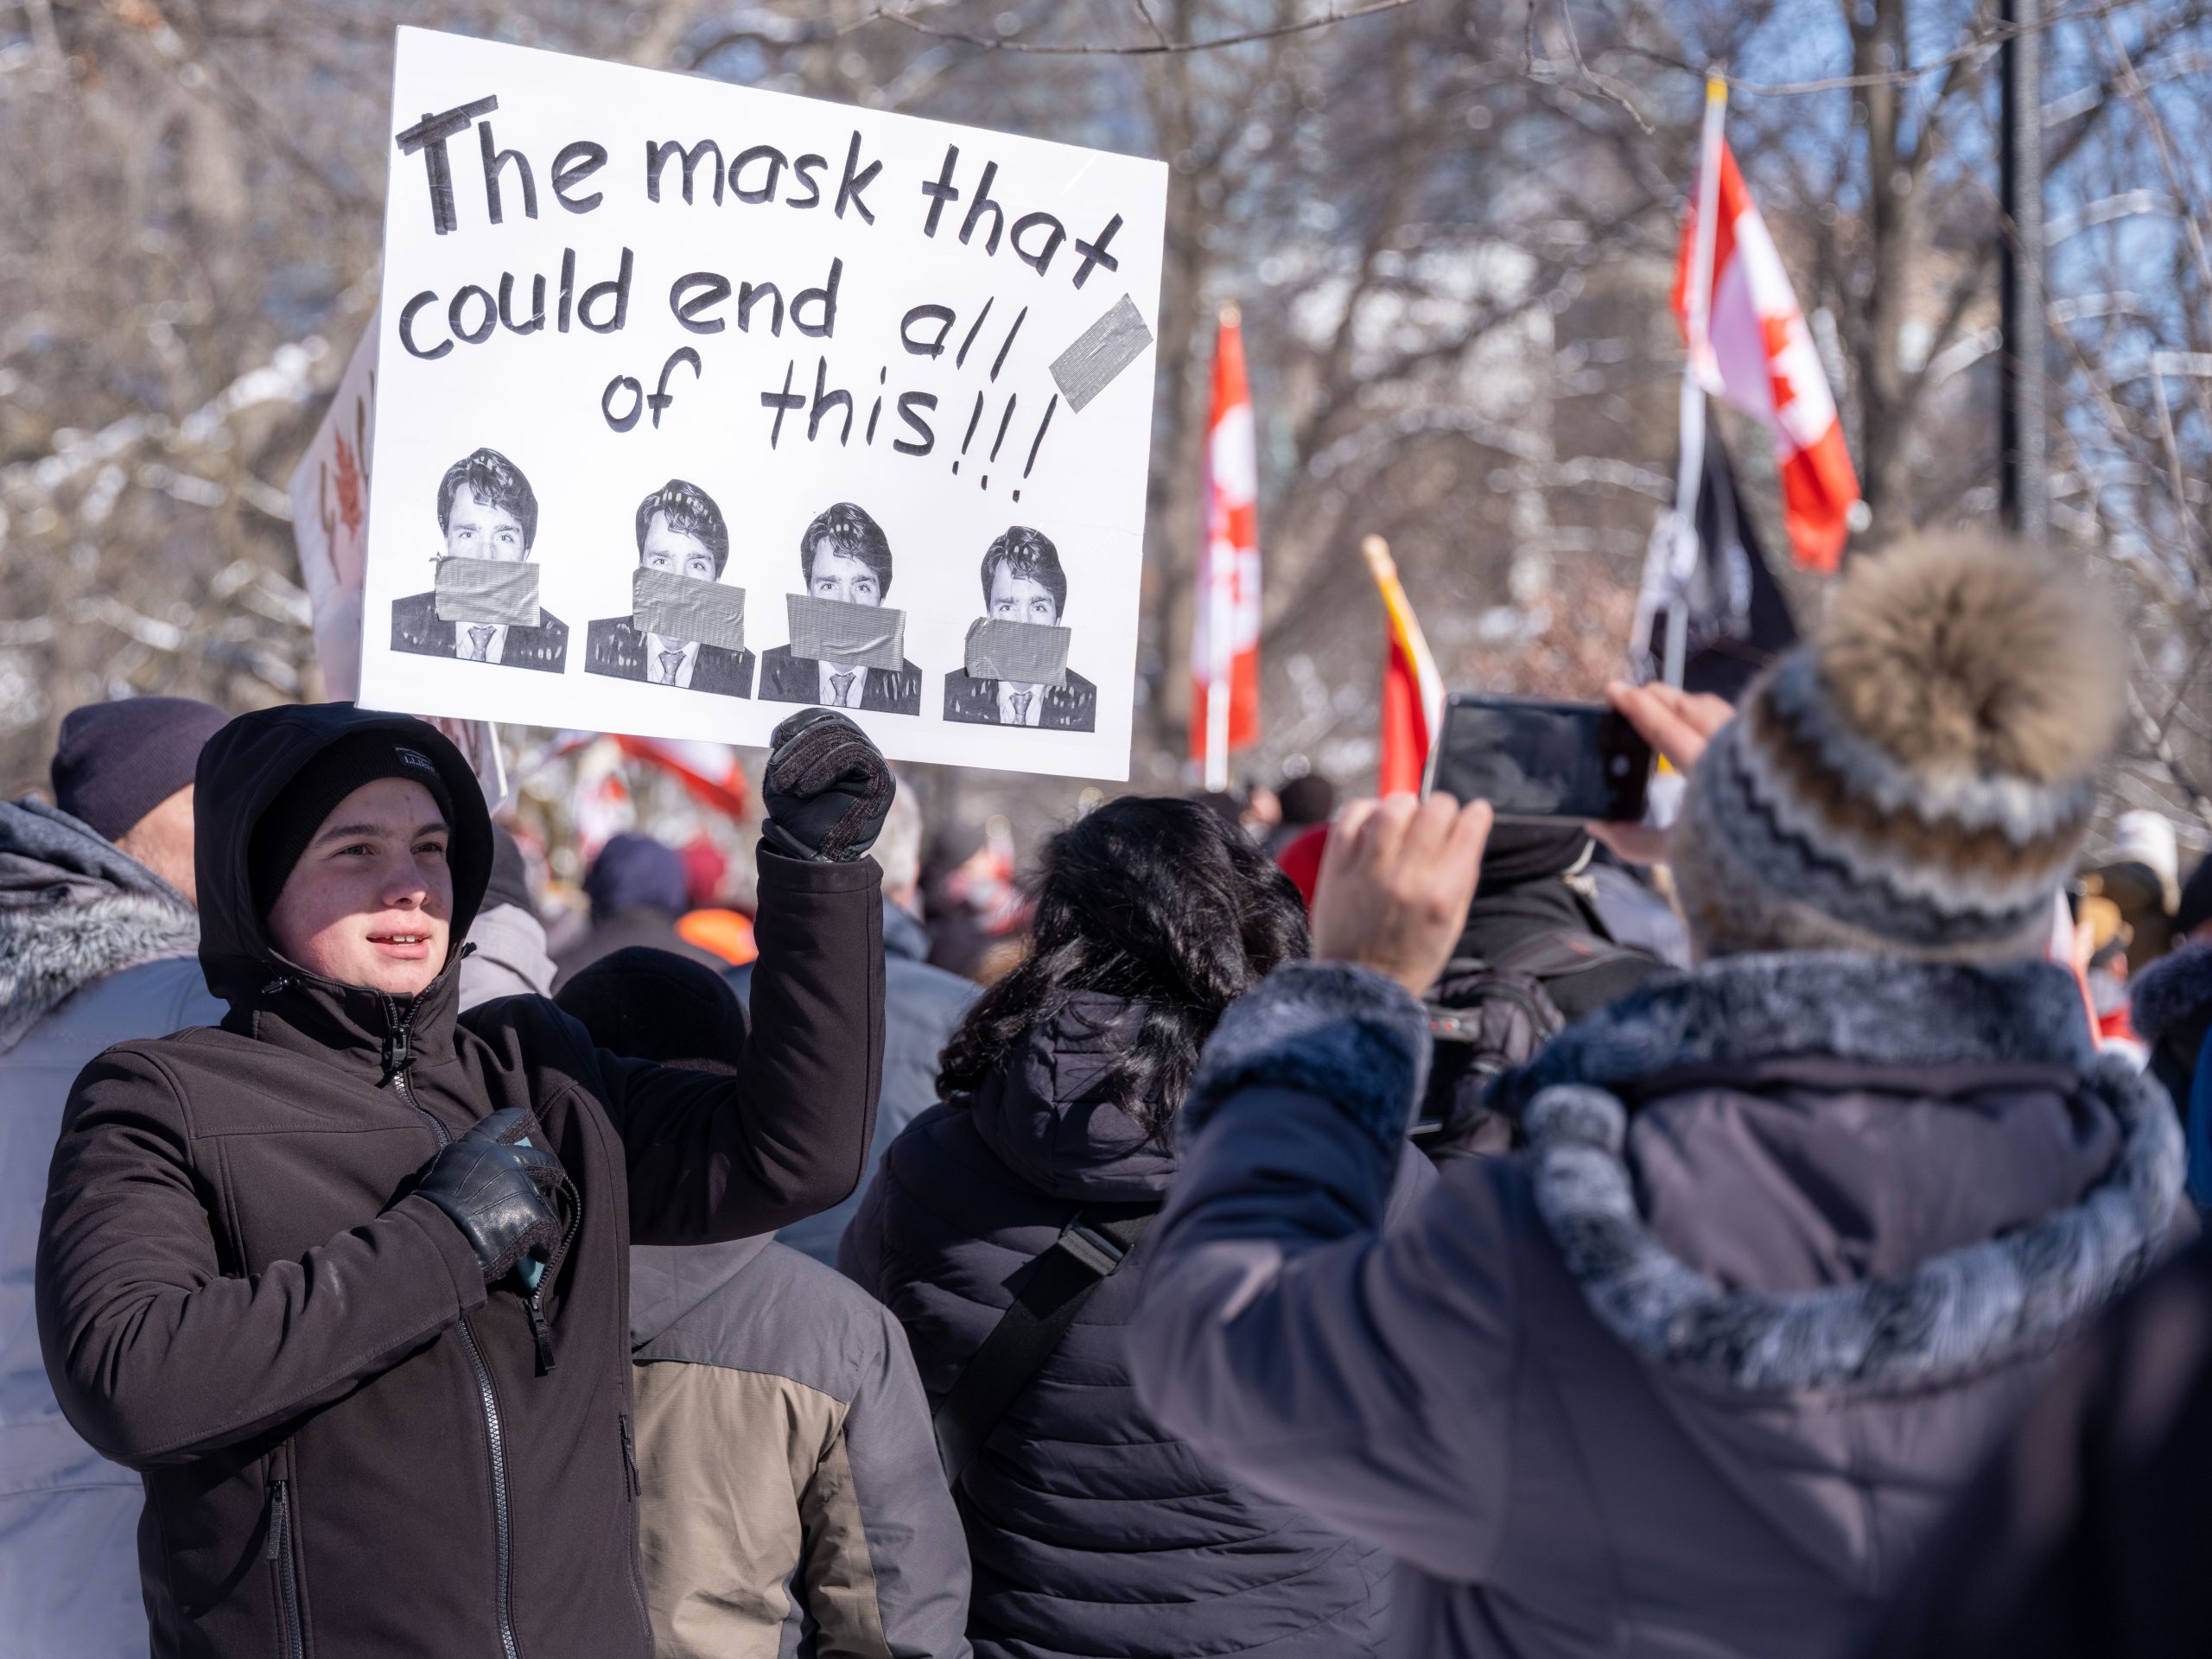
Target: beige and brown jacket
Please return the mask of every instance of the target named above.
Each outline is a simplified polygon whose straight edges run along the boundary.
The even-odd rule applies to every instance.
[[[643,1560],[657,1656],[669,1659],[966,1659],[969,1562],[957,1515],[944,1481],[923,1395],[901,1327],[877,1302],[834,1271],[765,1236],[706,1248],[632,1249],[632,1330]]]

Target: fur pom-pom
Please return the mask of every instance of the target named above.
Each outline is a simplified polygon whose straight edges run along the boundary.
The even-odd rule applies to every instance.
[[[1817,645],[1822,684],[1838,711],[1859,734],[1916,772],[2021,779],[2047,785],[2078,779],[2104,759],[2116,730],[2122,691],[2117,634],[2104,605],[2087,588],[2029,550],[1988,537],[1963,533],[1910,540],[1855,563],[1837,592]]]

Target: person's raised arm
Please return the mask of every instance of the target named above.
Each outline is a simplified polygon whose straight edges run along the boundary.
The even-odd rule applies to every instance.
[[[1228,1011],[1208,1047],[1179,1129],[1182,1167],[1150,1245],[1151,1258],[1127,1339],[1138,1396],[1164,1427],[1237,1478],[1429,1568],[1458,1576],[1480,1572],[1502,1518],[1503,1395],[1512,1364],[1510,1252],[1488,1193],[1432,1189],[1402,1222],[1385,1227],[1385,1213],[1428,1060],[1427,1020],[1417,998],[1446,962],[1475,887],[1490,810],[1440,798],[1354,803],[1332,836],[1314,904],[1314,962],[1287,964]]]
[[[659,1244],[704,1243],[768,1231],[833,1205],[852,1192],[866,1163],[880,1088],[886,1016],[880,866],[868,855],[889,806],[895,783],[880,753],[852,721],[831,710],[812,708],[783,722],[774,734],[762,789],[767,812],[759,855],[758,954],[751,982],[751,1033],[734,1079],[608,1057],[604,1099],[626,1141],[632,1242]]]

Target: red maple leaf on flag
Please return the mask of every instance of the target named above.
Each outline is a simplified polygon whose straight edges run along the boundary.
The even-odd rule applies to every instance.
[[[1785,353],[1790,343],[1789,321],[1784,317],[1768,316],[1761,319],[1763,345],[1767,360],[1772,405],[1777,415],[1798,397],[1795,384],[1783,369]]]
[[[334,437],[339,513],[350,535],[358,537],[363,521],[363,512],[359,474],[351,450],[341,435]]]

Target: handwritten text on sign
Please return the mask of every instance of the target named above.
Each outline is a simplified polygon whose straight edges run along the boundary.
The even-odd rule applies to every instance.
[[[757,743],[799,702],[847,708],[893,756],[1079,775],[1126,775],[1165,186],[1159,163],[406,29],[397,52],[362,681],[364,702],[439,714]]]

